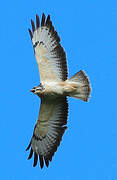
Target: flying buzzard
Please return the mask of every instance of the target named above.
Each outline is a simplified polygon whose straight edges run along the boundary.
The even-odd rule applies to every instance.
[[[57,33],[54,28],[50,19],[50,15],[48,15],[46,20],[44,13],[42,15],[41,23],[37,14],[36,17],[36,27],[32,19],[31,21],[32,31],[29,28],[29,33],[31,38],[34,50],[35,57],[38,65],[40,76],[40,85],[34,88],[30,91],[32,92],[40,97],[41,101],[39,116],[36,124],[34,130],[30,143],[26,150],[30,148],[30,153],[28,159],[30,159],[34,152],[34,161],[33,166],[36,166],[39,158],[40,163],[40,167],[43,168],[45,162],[47,167],[57,149],[60,144],[63,135],[67,127],[66,124],[67,124],[68,108],[67,96],[73,97],[87,102],[90,94],[90,85],[89,80],[84,71],[82,70],[77,73],[69,79],[68,78],[66,55],[60,43],[60,39]]]

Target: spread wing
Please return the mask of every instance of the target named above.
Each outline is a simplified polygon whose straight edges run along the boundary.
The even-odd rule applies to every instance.
[[[40,22],[39,17],[40,16],[36,15],[36,28],[33,20],[31,20],[32,28],[32,32],[29,28],[29,33],[31,38],[34,49],[36,59],[39,69],[40,75],[40,79],[42,83],[45,81],[54,80],[58,81],[62,81],[66,80],[68,75],[67,70],[66,55],[64,51],[64,50],[60,44],[60,39],[57,33],[54,29],[54,28],[50,19],[50,15],[49,14],[46,20],[44,13],[43,15],[42,13],[41,25]]]
[[[64,126],[67,124],[68,108],[67,98],[65,97],[61,98],[61,97],[55,99],[51,99],[47,97],[43,97],[41,100],[41,105],[40,110],[39,117],[35,126],[32,138],[30,143],[26,150],[27,150],[30,148],[31,148],[30,153],[28,159],[30,159],[34,152],[34,162],[33,166],[35,166],[37,165],[38,157],[40,162],[40,167],[43,168],[44,162],[48,168],[49,163],[52,159],[52,157],[56,151],[59,145],[66,128],[68,127]]]

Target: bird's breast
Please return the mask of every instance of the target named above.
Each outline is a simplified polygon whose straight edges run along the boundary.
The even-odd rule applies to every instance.
[[[66,96],[70,94],[68,93],[70,93],[76,90],[76,89],[73,85],[73,83],[71,83],[68,81],[63,81],[61,82],[47,82],[43,84],[44,88],[44,94],[47,95],[52,95],[50,96],[54,95],[58,95],[56,96],[61,95],[62,95]]]
[[[44,85],[44,94],[53,95],[63,95],[64,91],[64,85],[60,82],[48,82],[44,83],[43,87]]]

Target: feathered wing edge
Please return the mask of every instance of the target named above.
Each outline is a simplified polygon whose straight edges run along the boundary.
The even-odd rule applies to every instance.
[[[38,153],[33,151],[32,146],[32,140],[33,138],[37,139],[37,138],[33,132],[33,134],[32,138],[26,150],[27,152],[30,148],[30,152],[28,158],[29,159],[31,159],[34,153],[34,159],[33,166],[34,168],[37,164],[39,158],[40,164],[41,169],[42,169],[44,165],[44,161],[47,167],[49,166],[49,162],[51,162],[55,152],[56,152],[59,146],[62,139],[62,137],[64,133],[67,128],[67,126],[64,126],[67,124],[68,108],[68,104],[67,99],[66,97],[60,98],[59,97],[59,101],[64,102],[61,105],[61,110],[62,110],[60,115],[61,119],[61,120],[58,127],[57,126],[56,130],[59,134],[58,137],[57,137],[55,142],[50,153],[48,154],[50,155],[43,156],[39,154]],[[51,142],[51,139],[50,140]]]
[[[41,170],[44,166],[44,161],[46,165],[47,168],[49,165],[49,160],[51,163],[52,159],[52,156],[53,158],[54,154],[57,150],[59,146],[62,139],[62,137],[64,133],[67,128],[66,126],[62,128],[59,136],[57,140],[56,139],[56,144],[54,148],[54,152],[50,153],[50,155],[49,156],[45,156],[39,155],[35,152],[33,152],[33,150],[31,146],[31,141],[30,142],[30,143],[26,149],[27,152],[29,149],[30,149],[30,154],[29,152],[28,160],[32,158],[32,157],[34,153],[34,159],[33,166],[34,168],[37,164],[38,160],[39,157],[39,159]],[[31,147],[31,150],[30,148]]]
[[[68,76],[67,66],[66,55],[63,48],[60,43],[60,37],[59,37],[57,32],[55,30],[53,25],[52,24],[50,17],[50,15],[47,16],[47,20],[46,18],[44,13],[43,12],[41,22],[38,15],[36,13],[36,28],[34,22],[31,18],[32,31],[29,29],[28,29],[31,40],[33,39],[34,32],[39,28],[42,27],[47,27],[49,29],[49,33],[50,33],[52,38],[54,38],[54,40],[57,45],[51,52],[52,54],[56,54],[56,57],[58,57],[60,62],[62,63],[58,64],[61,66],[62,75],[62,79],[63,81],[67,80]],[[35,44],[33,44],[34,50],[35,48],[38,44],[40,42],[36,41],[38,42],[35,42]]]

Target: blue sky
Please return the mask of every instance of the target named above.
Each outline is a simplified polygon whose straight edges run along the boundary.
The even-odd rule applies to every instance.
[[[73,0],[72,1],[62,0],[57,1],[53,0],[44,0],[22,1],[7,0],[1,2],[0,15],[0,45],[1,53],[0,62],[1,66],[0,75],[0,132],[0,178],[7,180],[20,180],[22,179],[35,180],[39,179],[48,180],[52,179],[57,180],[72,179],[87,180],[117,180],[117,112],[116,108],[117,92],[117,9],[117,1],[99,0],[85,0],[81,1]],[[84,69],[90,78],[92,89],[91,97],[89,103],[82,102],[75,99],[69,99],[70,108],[68,122],[68,128],[63,138],[61,145],[55,155],[49,167],[42,170],[38,167],[32,168],[33,160],[27,161],[28,154],[25,150],[29,142],[32,135],[34,126],[38,116],[39,106],[40,101],[37,96],[33,95],[29,90],[33,87],[39,84],[38,68],[34,56],[32,46],[28,32],[30,25],[30,18],[34,19],[37,12],[40,16],[43,11],[46,15],[50,14],[53,23],[61,39],[61,43],[66,52],[69,70],[69,77],[78,71]]]

